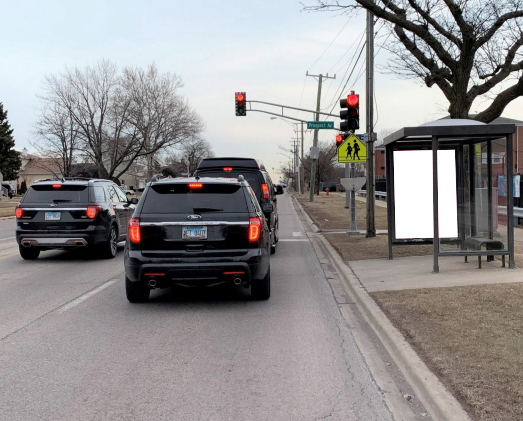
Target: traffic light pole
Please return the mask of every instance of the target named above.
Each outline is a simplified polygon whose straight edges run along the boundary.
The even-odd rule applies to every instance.
[[[310,189],[310,196],[309,201],[313,203],[314,197],[314,193],[316,189],[316,179],[317,159],[313,157],[311,166]],[[322,74],[316,75],[309,75],[307,71],[306,76],[318,77],[318,91],[317,98],[316,115],[315,120],[319,122],[320,108],[321,94],[322,82],[324,77]],[[317,128],[314,132],[313,143],[313,147],[316,148],[318,141],[318,131]],[[335,77],[329,77],[327,73],[326,79],[335,79]]]
[[[372,12],[367,11],[367,31],[366,52],[367,56],[366,65],[366,131],[368,134],[366,164],[367,162],[366,199],[366,237],[376,237],[375,222],[375,200],[374,159],[374,145],[375,137],[373,131],[373,110],[374,88],[374,16]]]

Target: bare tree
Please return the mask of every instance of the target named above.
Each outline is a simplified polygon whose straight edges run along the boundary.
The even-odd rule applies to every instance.
[[[79,145],[78,132],[78,127],[68,110],[56,103],[50,104],[50,108],[43,109],[35,125],[35,134],[38,139],[30,143],[36,150],[38,154],[51,159],[53,172],[57,166],[63,176],[71,176],[73,171],[73,166],[76,162]]]
[[[319,156],[317,162],[317,184],[315,188],[316,193],[319,194],[319,183],[325,181],[336,181],[342,173],[340,169],[341,168],[337,162],[337,150],[336,145],[332,144],[329,142],[318,142],[319,152]],[[310,177],[311,159],[308,154],[304,161],[304,176],[307,184],[310,182]]]
[[[195,111],[190,108],[186,99],[177,93],[183,86],[181,79],[177,75],[168,73],[160,76],[154,63],[145,70],[137,68],[125,68],[123,72],[122,87],[128,94],[131,100],[129,120],[141,142],[143,148],[136,156],[146,156],[148,177],[152,176],[154,155],[161,150],[185,143],[190,143],[194,141],[194,136],[203,130],[203,123]]]
[[[186,162],[189,174],[193,174],[197,167],[200,161],[204,158],[214,157],[214,153],[211,146],[209,142],[204,139],[200,137],[194,137],[182,145],[181,152],[182,156],[185,161]]]
[[[306,6],[304,10],[354,12],[359,8],[370,10],[379,18],[384,20],[384,25],[394,37],[385,39],[385,46],[393,55],[388,67],[395,74],[401,77],[421,79],[428,87],[435,85],[443,92],[450,104],[448,109],[451,118],[468,118],[473,102],[477,99],[493,99],[488,107],[472,118],[487,123],[500,116],[507,104],[523,94],[523,0],[353,0],[355,2],[334,0],[319,0],[315,6]]]
[[[148,173],[153,172],[154,154],[163,149],[177,145],[192,138],[202,130],[202,124],[200,118],[189,106],[186,99],[178,94],[178,90],[183,86],[180,79],[174,74],[159,75],[155,66],[151,65],[147,70],[126,68],[121,76],[115,64],[103,60],[93,67],[68,69],[63,73],[45,77],[45,94],[41,96],[43,112],[38,124],[42,151],[49,149],[56,136],[52,131],[54,122],[64,115],[69,118],[76,134],[75,143],[82,154],[97,166],[99,177],[117,179],[121,177],[135,161],[145,159],[148,165]]]

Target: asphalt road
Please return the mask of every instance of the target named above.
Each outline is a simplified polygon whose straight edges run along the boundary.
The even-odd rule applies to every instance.
[[[125,299],[122,249],[114,260],[85,259],[82,252],[44,251],[36,262],[20,259],[13,237],[14,220],[0,221],[0,421],[83,420],[340,420],[385,421],[393,418],[333,297],[332,291],[287,194],[279,196],[280,236],[277,252],[271,259],[272,295],[270,301],[250,302],[248,290],[209,289],[204,291],[156,290],[146,304],[131,304]]]

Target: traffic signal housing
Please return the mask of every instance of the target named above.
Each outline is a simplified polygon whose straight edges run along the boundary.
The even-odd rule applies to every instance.
[[[236,116],[246,116],[247,109],[246,108],[246,93],[244,92],[236,92],[235,95],[235,104]]]
[[[336,137],[336,147],[339,148],[347,138],[350,135],[347,133],[339,133]]]
[[[353,131],[359,129],[359,96],[352,91],[347,97],[346,99],[340,99],[340,106],[342,109],[340,112],[340,130],[345,131]]]

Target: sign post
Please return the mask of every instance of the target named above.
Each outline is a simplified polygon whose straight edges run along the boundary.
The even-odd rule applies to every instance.
[[[351,219],[350,230],[349,228],[348,234],[353,235],[359,235],[360,233],[355,220],[356,216],[356,192],[362,188],[366,181],[366,177],[354,177],[354,164],[351,164],[351,178],[342,178],[340,181],[342,185],[346,188],[346,191],[350,191],[351,195],[350,199]]]

